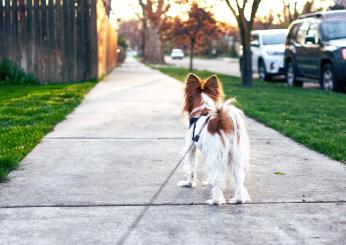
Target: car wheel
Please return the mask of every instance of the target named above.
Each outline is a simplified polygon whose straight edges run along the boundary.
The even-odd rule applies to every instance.
[[[294,67],[292,62],[288,62],[286,68],[286,81],[287,85],[291,87],[293,86],[297,86],[301,87],[303,84],[303,82],[299,81],[296,80],[296,76]]]
[[[333,66],[330,64],[326,64],[323,68],[321,76],[321,82],[320,84],[322,89],[326,91],[338,91],[338,84],[335,78]]]
[[[262,61],[259,61],[258,66],[258,71],[259,79],[263,81],[269,81],[271,80],[271,76],[267,73],[266,68],[264,61],[260,60]]]

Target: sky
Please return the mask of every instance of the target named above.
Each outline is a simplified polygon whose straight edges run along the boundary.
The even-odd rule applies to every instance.
[[[126,20],[136,18],[136,12],[140,14],[140,8],[138,4],[138,0],[112,0],[112,6],[113,12],[116,17],[122,20]],[[221,0],[198,0],[204,6],[213,6],[212,8],[216,18],[221,21],[232,24],[237,24],[229,9],[225,2]],[[275,15],[282,12],[282,4],[283,0],[263,0],[258,10],[258,16],[263,16],[268,15],[271,9]],[[180,6],[173,4],[170,10],[169,15],[174,16],[179,15],[183,15],[189,10]],[[314,0],[316,7],[324,7],[332,5],[335,2],[332,0]],[[293,2],[298,1],[298,9],[302,8],[306,0],[284,0],[287,2]]]

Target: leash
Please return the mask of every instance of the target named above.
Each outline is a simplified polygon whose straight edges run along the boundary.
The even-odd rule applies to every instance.
[[[199,131],[197,135],[195,135],[195,129],[197,121],[198,120],[194,121],[193,137],[192,140],[193,141],[182,157],[178,162],[175,168],[176,170],[178,167],[185,158],[192,148],[194,144],[194,143],[199,141],[200,135],[201,134],[203,130],[206,126],[207,125],[210,118],[208,115],[205,121]]]
[[[152,198],[150,199],[149,204],[153,204],[156,199],[167,184],[175,172],[182,162],[193,146],[195,142],[198,142],[200,135],[207,124],[209,120],[210,116],[208,116],[195,138],[197,137],[197,140],[192,142],[192,143],[182,157],[171,171],[167,178],[165,180],[160,187],[156,192]],[[127,231],[122,235],[116,244],[121,244],[121,245],[125,244],[125,243],[132,232],[137,226],[138,224],[142,219],[150,207],[150,205],[146,205],[145,207],[129,227]]]

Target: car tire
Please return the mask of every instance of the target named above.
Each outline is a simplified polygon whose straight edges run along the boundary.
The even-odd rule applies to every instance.
[[[325,90],[326,91],[338,91],[340,90],[339,85],[335,78],[335,73],[332,64],[327,64],[325,65],[324,65],[322,70],[320,83],[321,89]]]
[[[297,81],[296,79],[296,75],[293,63],[293,62],[288,61],[286,65],[286,75],[285,73],[286,80],[286,84],[290,87],[294,86],[301,87],[303,86],[303,82],[301,81]]]
[[[258,71],[259,79],[263,81],[270,81],[271,79],[271,78],[270,74],[267,73],[265,64],[263,60],[260,60],[258,63]]]

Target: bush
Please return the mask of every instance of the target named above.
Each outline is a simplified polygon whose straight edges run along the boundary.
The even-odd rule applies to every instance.
[[[9,59],[3,59],[1,63],[0,64],[0,85],[15,84],[36,84],[37,82],[33,77],[33,76],[26,74],[23,69],[22,69],[17,65]]]

